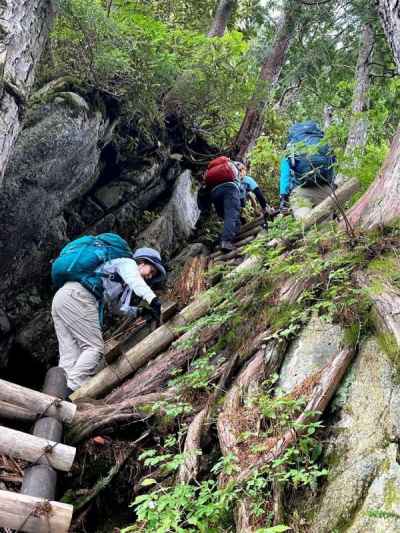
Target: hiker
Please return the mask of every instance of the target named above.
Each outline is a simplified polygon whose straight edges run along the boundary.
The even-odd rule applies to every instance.
[[[247,200],[250,199],[255,210],[257,206],[254,201],[252,194],[254,195],[261,209],[262,213],[265,218],[268,214],[268,205],[266,200],[257,182],[251,177],[247,173],[247,166],[243,163],[240,162],[235,164],[237,165],[240,173],[240,194],[241,206],[244,207]]]
[[[165,280],[166,272],[158,252],[151,248],[139,248],[133,254],[127,243],[118,235],[111,233],[105,233],[97,236],[85,236],[71,242],[64,247],[52,266],[52,281],[58,289],[52,301],[52,316],[59,346],[59,364],[66,372],[69,395],[99,370],[103,361],[104,344],[101,329],[103,309],[105,305],[114,313],[134,317],[141,316],[146,311],[136,305],[136,300],[142,299],[150,305],[148,311],[159,325],[161,317],[161,303],[149,285]]]
[[[308,216],[313,208],[334,192],[334,181],[335,177],[334,166],[336,159],[329,144],[320,144],[325,134],[314,121],[307,121],[302,123],[296,123],[289,130],[287,150],[287,156],[280,161],[280,212],[285,215],[291,210],[295,219],[302,220]]]
[[[241,207],[240,196],[240,180],[239,171],[235,163],[225,156],[222,156],[215,159],[210,162],[204,176],[205,187],[216,210],[218,216],[224,220],[223,230],[220,239],[220,246],[223,251],[231,251],[235,248],[233,242],[240,229],[240,211]]]

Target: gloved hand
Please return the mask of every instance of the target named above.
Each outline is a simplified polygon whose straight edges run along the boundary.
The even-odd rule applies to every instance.
[[[151,301],[150,306],[150,310],[149,310],[152,316],[155,320],[157,324],[157,328],[161,323],[161,304],[160,300],[156,297]]]
[[[284,215],[288,215],[289,213],[290,206],[289,205],[289,196],[285,194],[280,196],[280,205],[279,209],[281,214]]]

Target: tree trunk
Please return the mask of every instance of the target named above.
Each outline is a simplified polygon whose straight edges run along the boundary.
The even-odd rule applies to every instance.
[[[3,181],[5,171],[17,137],[20,129],[25,106],[34,80],[35,72],[45,45],[53,16],[52,0],[2,0],[0,12],[0,32],[2,36],[2,42],[0,46],[0,73],[1,77],[0,96],[0,187]]]
[[[369,70],[374,44],[374,33],[372,28],[369,24],[365,24],[361,39],[361,45],[358,58],[355,77],[355,86],[353,95],[352,110],[352,120],[345,150],[345,156],[350,157],[356,148],[362,148],[366,145],[368,125],[367,118],[365,114],[368,108],[368,92],[370,83]]]
[[[358,225],[368,230],[380,225],[387,225],[399,218],[400,214],[400,182],[399,178],[400,172],[400,125],[392,142],[391,148],[386,158],[382,168],[379,174],[366,192],[354,206],[348,211],[348,220],[353,226]]]
[[[330,105],[325,105],[324,110],[324,130],[328,129],[330,126],[333,120],[333,107]]]
[[[237,0],[220,0],[210,29],[208,33],[208,37],[222,37],[224,34],[229,20],[231,16]]]
[[[400,74],[400,12],[398,0],[377,0],[378,12],[380,16],[382,25],[386,35],[389,44],[393,52],[394,58],[399,72]]]
[[[297,12],[292,2],[287,1],[284,12],[273,46],[268,52],[261,67],[259,83],[255,94],[246,111],[246,113],[234,143],[234,150],[235,154],[238,159],[243,159],[250,148],[252,148],[261,132],[265,108],[268,104],[271,90],[276,84],[279,78],[294,31]]]
[[[398,177],[400,172],[400,125],[399,125],[388,155],[379,174],[367,191],[351,209],[348,214],[349,222],[353,225],[359,225],[365,229],[371,229],[377,226],[390,224],[400,216],[400,181]],[[377,0],[378,10],[388,42],[392,49],[395,61],[400,73],[400,15],[399,4],[397,0]]]

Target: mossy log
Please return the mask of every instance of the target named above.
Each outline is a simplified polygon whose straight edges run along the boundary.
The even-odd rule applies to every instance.
[[[76,410],[76,406],[69,402],[63,401],[58,398],[0,379],[0,400],[17,407],[15,411],[15,419],[20,413],[23,418],[26,418],[26,410],[30,411],[36,416],[50,416],[67,424],[71,423],[74,417]]]
[[[51,532],[64,533],[69,533],[73,510],[71,505],[65,504],[1,490],[0,493],[0,525],[9,530],[23,531],[27,533],[47,533]]]

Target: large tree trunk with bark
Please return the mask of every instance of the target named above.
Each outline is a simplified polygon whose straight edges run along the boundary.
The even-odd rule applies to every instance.
[[[224,34],[228,23],[231,16],[237,0],[220,0],[210,29],[208,33],[208,37],[222,37]]]
[[[273,46],[268,52],[261,67],[259,83],[255,94],[246,111],[246,113],[234,143],[234,151],[237,158],[242,159],[246,154],[254,145],[262,129],[262,123],[265,109],[268,104],[271,90],[276,84],[279,79],[286,57],[293,34],[296,20],[298,14],[292,2],[288,1],[286,4],[283,16],[280,22],[276,37]]]
[[[363,29],[361,40],[361,45],[357,63],[355,79],[355,86],[353,95],[352,110],[352,120],[346,146],[345,155],[350,156],[357,147],[364,147],[367,139],[368,122],[365,113],[368,108],[368,92],[370,83],[369,70],[374,44],[374,33],[372,27],[367,23]]]
[[[388,155],[379,174],[367,191],[351,209],[348,215],[349,222],[354,225],[359,225],[365,229],[371,229],[380,225],[387,225],[399,218],[400,212],[400,125],[399,125]],[[378,10],[387,39],[393,51],[395,61],[400,73],[400,11],[398,1],[390,0],[378,0]]]
[[[0,96],[0,185],[2,184],[6,168],[21,126],[24,111],[34,80],[36,69],[46,42],[53,17],[53,9],[51,0],[2,0],[0,8],[0,31],[2,38],[0,45],[0,73],[1,77]]]
[[[376,0],[381,21],[384,30],[389,44],[393,52],[394,58],[398,68],[399,73],[400,71],[400,9],[398,0]]]
[[[348,220],[353,226],[358,225],[368,230],[378,226],[388,225],[400,217],[400,182],[399,178],[400,172],[400,127],[399,127],[392,143],[390,151],[379,174],[366,192],[354,206],[350,210],[348,214]]]

